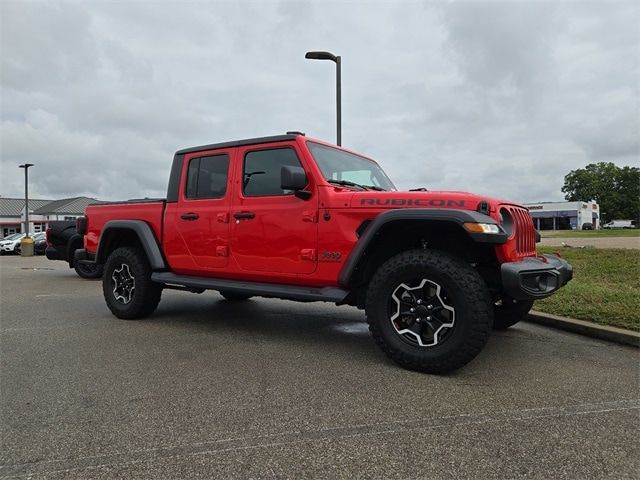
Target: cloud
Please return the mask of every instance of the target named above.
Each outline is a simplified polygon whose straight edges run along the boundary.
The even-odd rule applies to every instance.
[[[343,145],[377,158],[399,187],[462,190],[521,201],[560,200],[564,174],[596,161],[612,161],[620,165],[638,164],[640,51],[638,34],[639,10],[637,3],[461,2],[438,3],[330,2],[6,2],[1,3],[2,110],[0,195],[22,196],[23,180],[17,165],[26,161],[37,164],[30,172],[31,191],[42,198],[87,195],[110,200],[164,195],[173,151],[186,146],[301,130],[320,139],[335,140],[335,64],[303,59],[306,50],[329,50],[343,57]]]
[[[456,2],[444,8],[443,17],[447,25],[448,39],[446,45],[470,84],[490,92],[497,89],[507,89],[522,90],[529,94],[539,91],[542,82],[554,73],[556,66],[554,60],[554,48],[563,25],[558,5],[548,2]]]
[[[45,86],[51,92],[57,91],[63,85],[74,82],[80,78],[94,78],[98,65],[95,53],[97,43],[90,33],[91,17],[88,12],[72,4],[64,3],[47,3],[7,1],[2,3],[2,87],[17,90],[39,90]]]

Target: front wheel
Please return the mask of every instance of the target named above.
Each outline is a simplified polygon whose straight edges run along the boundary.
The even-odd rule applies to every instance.
[[[398,254],[383,264],[374,275],[369,286],[365,308],[370,330],[379,347],[393,360],[404,368],[429,373],[444,373],[460,368],[477,356],[489,338],[493,319],[491,300],[485,283],[481,277],[472,267],[458,259],[443,252],[426,250],[413,250]]]
[[[123,319],[138,319],[150,315],[156,308],[160,300],[162,289],[161,285],[151,281],[151,269],[145,254],[139,247],[122,247],[113,251],[109,256],[105,265],[103,277],[103,295],[110,310],[117,317]]]
[[[506,296],[494,304],[494,329],[501,330],[509,328],[525,318],[533,306],[534,301],[519,301]]]

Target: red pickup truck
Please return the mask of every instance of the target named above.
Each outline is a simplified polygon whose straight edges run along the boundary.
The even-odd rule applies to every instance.
[[[510,202],[460,192],[398,191],[377,163],[369,158],[294,131],[284,135],[214,144],[180,150],[174,156],[166,199],[90,205],[78,222],[78,231],[84,235],[84,249],[77,250],[75,261],[104,266],[103,291],[109,309],[120,319],[139,319],[154,312],[165,287],[199,293],[212,288],[229,300],[243,300],[255,295],[302,301],[326,301],[363,308],[373,336],[385,354],[405,368],[438,374],[461,367],[479,354],[493,328],[507,328],[526,316],[534,300],[549,296],[572,278],[572,267],[555,255],[536,255],[538,237],[527,209]]]

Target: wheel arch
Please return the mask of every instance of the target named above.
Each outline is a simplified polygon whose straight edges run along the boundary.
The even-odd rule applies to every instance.
[[[119,247],[132,246],[140,247],[146,255],[152,270],[163,270],[167,268],[167,265],[156,238],[150,226],[145,222],[141,220],[114,220],[106,223],[103,229],[96,254],[96,263],[101,264],[105,263],[110,253]]]
[[[347,259],[340,273],[339,284],[353,289],[366,282],[380,265],[393,256],[403,251],[418,248],[432,248],[461,256],[471,262],[488,262],[495,261],[495,252],[494,245],[504,243],[507,239],[506,233],[488,234],[469,233],[462,225],[467,222],[497,224],[493,218],[477,212],[461,210],[441,209],[413,209],[409,210],[393,210],[381,214],[367,225],[358,242]]]
[[[76,233],[71,236],[67,242],[67,260],[71,268],[74,266],[74,258],[75,250],[83,248],[84,236],[78,233]]]

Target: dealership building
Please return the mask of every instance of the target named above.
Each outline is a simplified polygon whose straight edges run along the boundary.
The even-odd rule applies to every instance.
[[[600,212],[599,205],[594,201],[584,202],[579,201],[575,202],[557,202],[525,203],[524,206],[529,209],[530,213],[533,218],[534,224],[538,230],[581,230],[585,224],[590,223],[594,230],[600,228]]]
[[[85,197],[74,197],[57,200],[29,199],[29,233],[35,233],[44,232],[48,225],[49,221],[64,220],[73,220],[82,215],[86,206],[92,203],[100,203],[96,199]],[[25,232],[25,198],[8,198],[0,196],[0,239],[12,234]]]

